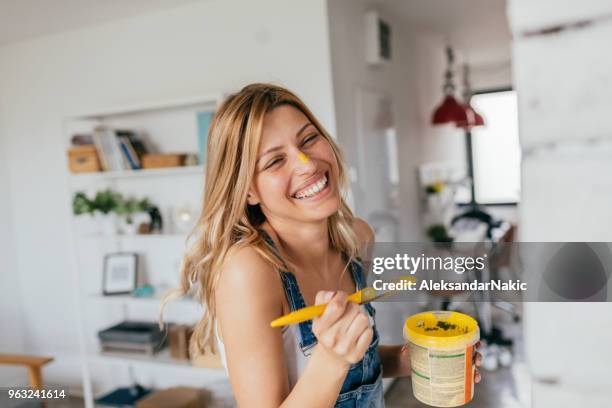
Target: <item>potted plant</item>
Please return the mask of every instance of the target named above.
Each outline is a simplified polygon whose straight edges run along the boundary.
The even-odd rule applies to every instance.
[[[94,211],[94,215],[100,224],[102,228],[101,228],[104,235],[115,235],[118,231],[118,221],[116,212],[115,212],[122,198],[121,194],[110,189],[107,189],[97,192],[93,200]]]
[[[77,229],[82,233],[86,235],[95,235],[99,234],[98,224],[94,217],[95,208],[92,200],[90,200],[84,192],[80,191],[74,194],[72,202],[73,214],[77,216]]]
[[[117,214],[123,216],[121,228],[124,233],[129,235],[133,235],[138,231],[138,226],[135,221],[137,214],[144,214],[151,206],[151,204],[147,198],[139,200],[133,197],[119,200],[116,210]]]

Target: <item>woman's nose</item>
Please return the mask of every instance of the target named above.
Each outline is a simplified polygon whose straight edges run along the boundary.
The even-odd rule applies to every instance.
[[[302,172],[311,172],[314,167],[315,166],[313,161],[307,154],[300,150],[299,149],[296,153],[295,158],[295,163],[296,169],[297,169]]]
[[[307,164],[310,160],[308,156],[304,153],[301,151],[299,151],[298,156],[297,156],[300,161],[305,164]]]

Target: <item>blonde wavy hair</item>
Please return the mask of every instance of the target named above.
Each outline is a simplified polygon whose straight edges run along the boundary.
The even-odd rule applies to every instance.
[[[341,204],[337,212],[328,218],[329,239],[332,248],[345,254],[349,258],[344,270],[352,260],[359,257],[360,246],[353,228],[353,214],[345,202],[348,185],[345,162],[338,146],[303,102],[292,92],[282,87],[270,84],[256,83],[247,86],[224,100],[215,114],[208,131],[204,193],[202,210],[196,225],[187,238],[187,249],[182,262],[180,274],[180,287],[169,292],[162,301],[160,313],[160,324],[163,328],[163,309],[170,300],[190,294],[198,299],[203,306],[203,316],[196,325],[190,341],[190,351],[192,356],[202,355],[207,349],[216,352],[215,332],[216,310],[215,289],[220,278],[224,259],[232,247],[252,246],[275,270],[283,270],[284,264],[263,237],[258,227],[266,220],[258,204],[254,206],[247,204],[247,195],[255,173],[256,158],[261,138],[264,116],[279,106],[290,105],[302,112],[331,146],[339,167],[339,186],[341,193]]]

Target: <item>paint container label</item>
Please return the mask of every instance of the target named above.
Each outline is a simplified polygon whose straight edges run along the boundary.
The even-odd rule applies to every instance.
[[[437,407],[454,407],[466,404],[473,399],[474,392],[473,381],[475,368],[473,364],[473,345],[463,349],[445,350],[438,350],[422,347],[409,342],[410,357],[412,372],[412,384],[414,396],[420,401],[426,404]]]

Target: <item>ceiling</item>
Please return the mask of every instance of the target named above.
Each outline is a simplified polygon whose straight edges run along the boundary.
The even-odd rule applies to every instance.
[[[196,0],[0,0],[0,46],[59,32],[78,28],[96,23],[129,17],[148,12],[178,6]]]
[[[382,6],[398,17],[402,21],[412,26],[423,28],[440,34],[458,51],[462,53],[472,64],[486,63],[510,60],[511,35],[506,15],[506,0],[379,0],[374,3]]]
[[[426,28],[449,38],[452,45],[475,65],[483,60],[510,60],[510,34],[505,14],[506,0],[376,0],[372,2],[384,7],[411,26]],[[0,46],[37,37],[82,27],[100,22],[129,17],[144,13],[182,5],[197,0],[0,0]]]

